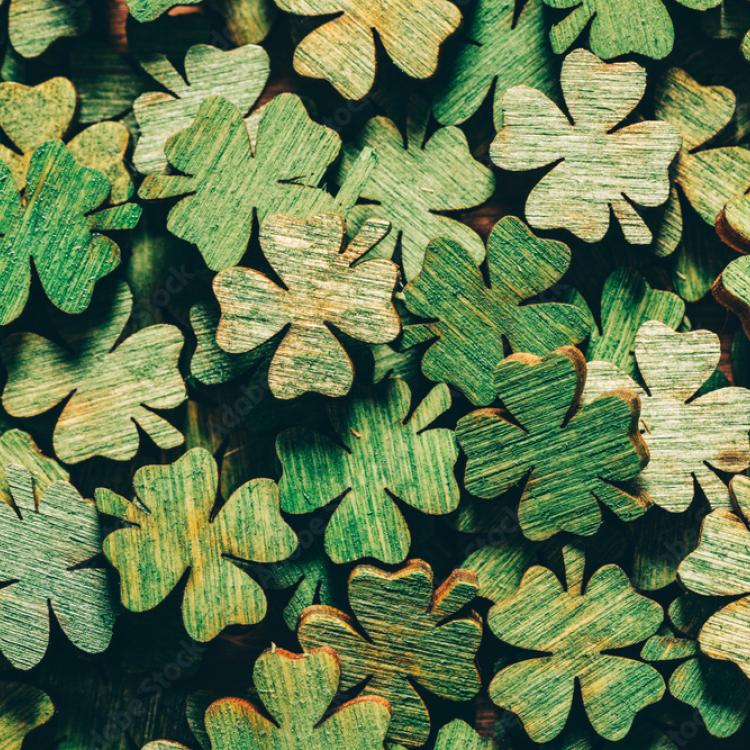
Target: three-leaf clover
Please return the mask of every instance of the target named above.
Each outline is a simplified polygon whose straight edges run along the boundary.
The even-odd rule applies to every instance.
[[[358,100],[366,96],[374,86],[376,71],[375,31],[390,59],[406,74],[417,79],[429,78],[436,72],[441,44],[459,27],[462,17],[455,4],[449,0],[341,0],[276,0],[276,4],[285,12],[306,16],[335,15],[302,39],[294,52],[294,68],[300,75],[327,80],[347,99]]]
[[[66,37],[73,37],[85,33],[89,28],[91,17],[91,9],[88,0],[73,2],[66,0],[9,0],[8,19],[8,35],[13,49],[25,58],[38,57],[56,40]]]
[[[284,511],[297,514],[310,513],[342,497],[325,530],[325,549],[331,560],[340,563],[370,557],[389,563],[400,563],[406,558],[411,544],[409,527],[393,497],[424,513],[438,515],[450,513],[458,507],[460,491],[453,473],[459,453],[452,430],[428,427],[451,407],[451,397],[446,384],[436,386],[412,412],[410,388],[403,380],[393,379],[374,389],[358,389],[346,401],[329,404],[328,413],[336,439],[304,428],[293,428],[280,433],[276,446],[283,473],[280,483],[281,504]]]
[[[530,299],[548,290],[564,275],[570,264],[571,254],[568,246],[560,242],[538,238],[517,217],[504,217],[495,225],[487,244],[488,287],[478,261],[462,246],[450,241],[433,243],[428,250],[421,273],[406,286],[404,293],[405,306],[414,314],[432,321],[427,328],[436,339],[422,358],[422,371],[429,380],[454,384],[476,405],[490,404],[495,398],[494,369],[504,356],[506,340],[512,351],[543,355],[563,345],[579,343],[590,333],[593,323],[590,313],[578,306],[562,302],[525,303]]]
[[[222,310],[216,337],[219,347],[232,354],[242,354],[255,349],[284,331],[284,335],[272,358],[267,380],[272,392],[279,399],[292,399],[310,390],[330,396],[343,396],[351,390],[354,374],[353,365],[341,343],[327,325],[332,325],[349,337],[370,343],[386,343],[396,338],[400,331],[400,319],[391,299],[399,272],[395,263],[384,259],[358,261],[384,238],[389,229],[389,225],[374,220],[367,222],[351,242],[345,245],[345,224],[337,214],[323,214],[304,219],[279,215],[270,216],[261,227],[260,241],[263,254],[284,285],[280,286],[259,271],[240,267],[225,269],[214,278],[213,288]]]
[[[649,321],[640,328],[635,343],[635,358],[644,388],[607,361],[591,362],[584,397],[585,403],[612,389],[626,388],[638,394],[641,402],[641,431],[649,447],[650,461],[638,478],[638,489],[645,499],[671,512],[679,513],[687,510],[693,500],[695,480],[700,485],[713,505],[727,505],[726,489],[712,469],[733,474],[750,467],[750,446],[747,433],[750,422],[750,390],[740,387],[717,388],[701,395],[696,394],[714,374],[719,364],[721,353],[720,337],[707,330],[678,333],[658,321]]]
[[[55,708],[49,696],[37,688],[25,684],[9,682],[0,682],[0,734],[3,750],[21,750],[26,738],[32,731],[48,722],[53,716]]]
[[[248,45],[228,51],[202,44],[191,47],[184,56],[184,78],[165,55],[152,56],[141,63],[145,71],[170,92],[145,92],[133,102],[133,111],[141,133],[132,160],[141,174],[165,171],[168,163],[163,149],[170,137],[190,126],[204,101],[212,96],[222,96],[245,114],[255,103],[267,83],[270,67],[268,55],[261,46]]]
[[[0,567],[0,651],[16,669],[31,669],[41,661],[47,649],[50,636],[50,615],[54,614],[63,631],[74,645],[89,653],[101,653],[110,644],[115,616],[115,604],[106,570],[85,565],[101,551],[100,521],[95,506],[83,499],[72,485],[64,481],[57,481],[47,486],[39,503],[35,495],[32,475],[20,466],[4,466],[13,505],[0,501],[0,545],[3,550]]]
[[[125,607],[138,613],[152,609],[165,599],[189,570],[189,574],[182,598],[183,621],[188,634],[195,640],[203,642],[213,639],[226,627],[233,624],[255,624],[264,618],[267,605],[263,590],[235,561],[271,563],[287,559],[297,547],[297,537],[280,515],[278,489],[273,481],[266,479],[251,480],[237,489],[216,513],[218,474],[215,460],[207,450],[195,447],[171,464],[146,466],[134,473],[133,485],[137,501],[130,502],[110,490],[98,489],[96,495],[97,505],[102,513],[120,518],[129,525],[110,534],[104,541],[104,554],[121,575],[120,596]]]
[[[417,559],[391,574],[370,566],[358,566],[349,577],[349,603],[356,620],[333,608],[314,606],[304,611],[297,631],[300,642],[306,651],[325,646],[335,647],[342,664],[341,687],[345,691],[364,683],[363,695],[376,695],[387,700],[394,711],[387,739],[409,746],[419,746],[425,744],[430,731],[430,714],[414,684],[446,700],[467,701],[474,697],[480,688],[480,678],[474,660],[482,635],[482,620],[475,614],[460,618],[454,616],[475,598],[477,587],[475,574],[458,569],[437,589],[433,590],[433,574],[429,564]]]
[[[113,270],[121,262],[117,243],[97,232],[134,228],[140,216],[140,206],[127,204],[97,211],[110,195],[110,182],[102,172],[79,165],[70,150],[59,141],[48,141],[34,151],[28,168],[25,191],[21,194],[9,169],[0,162],[0,325],[6,325],[21,315],[29,298],[32,260],[44,291],[55,306],[67,313],[80,313],[89,306],[96,282]]]
[[[9,374],[3,393],[3,406],[11,416],[24,418],[41,414],[67,401],[57,420],[52,439],[56,453],[64,462],[77,463],[97,455],[125,462],[134,457],[140,445],[138,426],[164,450],[182,445],[183,435],[155,410],[178,407],[186,398],[185,385],[177,365],[184,341],[179,329],[171,325],[149,326],[120,341],[132,311],[132,295],[126,283],[119,282],[112,293],[99,295],[85,315],[59,320],[58,328],[67,348],[31,332],[13,334],[3,341],[0,352]]]
[[[254,145],[240,110],[225,98],[213,97],[203,101],[193,124],[169,139],[165,151],[169,164],[182,174],[149,174],[141,185],[139,195],[147,200],[185,196],[170,210],[167,226],[173,234],[197,246],[209,268],[217,271],[239,263],[251,239],[256,221],[261,225],[270,212],[302,217],[334,208],[334,198],[319,185],[328,168],[339,154],[340,138],[334,131],[311,120],[300,98],[291,94],[280,94],[263,108]]]
[[[540,229],[566,228],[585,242],[597,242],[603,239],[610,225],[610,209],[620,223],[625,238],[632,244],[650,244],[652,233],[634,206],[657,207],[669,198],[669,167],[680,146],[680,133],[668,122],[644,121],[617,128],[618,124],[631,113],[643,97],[646,87],[646,71],[636,63],[604,63],[588,51],[580,49],[569,54],[562,63],[561,84],[569,117],[540,91],[522,85],[509,89],[503,97],[504,124],[491,148],[492,160],[501,168],[518,172],[555,165],[533,188],[526,202],[526,216],[531,225]]]
[[[507,89],[519,85],[531,86],[552,97],[557,95],[558,75],[548,43],[543,0],[523,0],[518,14],[519,0],[477,0],[466,27],[458,33],[465,39],[458,52],[450,61],[434,106],[434,115],[441,124],[450,125],[463,123],[476,113],[489,93],[493,90],[493,116],[495,127],[499,130],[502,126],[503,115],[501,105],[502,97]],[[523,65],[517,64],[522,57]]]
[[[600,502],[624,520],[631,521],[645,514],[647,503],[617,485],[635,477],[648,461],[648,450],[638,431],[639,401],[634,392],[621,390],[605,394],[581,408],[579,404],[586,376],[586,365],[583,355],[574,347],[565,347],[543,358],[525,354],[512,355],[501,362],[496,369],[496,386],[498,397],[510,414],[510,419],[499,409],[490,408],[477,410],[459,420],[456,432],[461,447],[468,456],[464,484],[468,491],[481,498],[494,499],[523,481],[523,489],[518,510],[520,527],[527,539],[544,540],[561,531],[588,536],[596,532],[602,521]]]
[[[463,210],[480,205],[493,195],[495,183],[492,172],[472,156],[465,133],[456,127],[439,128],[427,140],[426,131],[428,110],[423,110],[408,119],[405,139],[394,122],[384,117],[376,117],[367,122],[353,144],[345,147],[338,180],[342,184],[351,173],[361,152],[369,147],[377,157],[377,165],[364,185],[360,197],[365,203],[356,206],[346,215],[351,229],[361,226],[367,220],[375,218],[391,222],[393,229],[390,239],[380,251],[391,258],[400,237],[402,265],[407,279],[413,278],[420,270],[427,246],[433,240],[446,237],[462,244],[479,263],[484,258],[484,250],[480,236],[466,225],[439,212]]]
[[[497,705],[518,715],[531,739],[540,743],[551,741],[563,731],[571,710],[576,683],[580,686],[581,696],[589,721],[598,734],[612,742],[627,736],[637,712],[662,699],[665,687],[661,675],[650,665],[609,652],[642,642],[657,630],[663,619],[661,605],[635,592],[622,568],[611,564],[598,569],[583,589],[584,567],[583,554],[569,546],[564,549],[566,584],[562,584],[553,570],[535,565],[527,571],[517,592],[493,606],[488,616],[488,626],[499,639],[513,646],[545,654],[519,661],[498,671],[490,685],[488,694]]]

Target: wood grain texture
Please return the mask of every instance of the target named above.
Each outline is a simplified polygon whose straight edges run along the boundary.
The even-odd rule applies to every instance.
[[[519,1],[515,0],[478,0],[468,12],[469,16],[459,34],[462,39],[461,46],[446,62],[446,72],[442,74],[434,108],[435,118],[444,125],[461,124],[474,115],[491,92],[493,99],[493,121],[496,129],[501,129],[503,117],[501,102],[505,91],[514,86],[525,85],[539,90],[551,98],[557,98],[558,86],[558,70],[547,40],[547,28],[542,0],[523,0],[518,14]]]
[[[54,706],[49,696],[37,688],[19,683],[5,681],[0,683],[0,750],[21,750],[25,738],[35,729],[47,723],[52,717],[54,713]]]
[[[189,127],[197,115],[203,102],[212,97],[220,96],[233,104],[241,113],[246,114],[258,100],[268,80],[270,69],[269,56],[263,48],[253,45],[247,45],[234,49],[224,50],[208,45],[194,45],[187,50],[184,60],[184,77],[165,55],[154,55],[140,61],[142,68],[167,91],[151,91],[141,94],[133,103],[133,110],[140,132],[133,158],[136,168],[143,174],[166,171],[168,164],[164,151],[165,145],[172,136]]]
[[[8,413],[17,417],[29,417],[44,413],[66,400],[65,406],[56,421],[53,439],[56,454],[66,463],[78,463],[96,455],[122,461],[134,458],[140,446],[139,426],[163,450],[183,444],[183,435],[157,412],[179,406],[186,398],[186,388],[177,364],[184,342],[180,329],[170,325],[149,326],[121,340],[132,311],[132,293],[123,281],[97,297],[87,313],[76,318],[57,318],[57,329],[66,347],[30,332],[12,334],[0,344],[0,355],[8,371],[8,380],[3,391],[3,404]]]
[[[636,63],[604,63],[588,51],[579,49],[569,54],[562,64],[561,85],[570,119],[543,93],[525,86],[510,88],[503,97],[504,125],[491,147],[491,158],[498,167],[513,171],[537,169],[560,162],[539,181],[527,198],[525,212],[530,225],[540,229],[567,229],[585,242],[601,242],[610,226],[610,209],[619,223],[626,240],[632,244],[649,244],[653,239],[652,233],[635,206],[654,207],[664,204],[669,195],[669,166],[680,148],[680,134],[671,124],[659,121],[644,121],[625,126],[619,125],[641,101],[646,89],[646,71]]]
[[[214,638],[226,627],[233,624],[251,625],[261,621],[266,613],[266,598],[260,585],[234,561],[266,563],[278,562],[289,557],[297,546],[297,537],[279,514],[278,488],[271,479],[258,479],[247,482],[233,493],[215,514],[218,485],[218,472],[215,460],[206,449],[194,448],[171,464],[147,466],[136,471],[133,481],[136,500],[131,502],[108,489],[97,489],[96,500],[100,512],[119,518],[129,525],[110,534],[104,541],[104,553],[120,575],[120,596],[125,607],[134,612],[143,612],[154,608],[164,600],[190,570],[182,596],[182,614],[186,631],[194,640],[205,642]]]
[[[713,296],[719,303],[738,317],[741,323],[746,336],[750,336],[750,256],[742,256],[729,262],[717,277],[712,287]]]
[[[294,68],[300,75],[327,80],[345,98],[355,100],[364,98],[374,86],[376,71],[375,32],[393,63],[411,78],[423,79],[431,77],[436,72],[441,44],[459,27],[463,16],[457,6],[449,0],[386,0],[374,3],[369,0],[274,0],[283,11],[302,16],[325,16],[337,14],[335,18],[326,20],[299,43],[294,52]]]
[[[476,577],[469,571],[457,570],[435,591],[433,587],[433,573],[429,565],[421,560],[413,560],[392,575],[372,566],[358,566],[351,574],[348,587],[349,603],[354,617],[328,607],[314,606],[304,611],[298,627],[298,637],[305,651],[327,646],[335,648],[342,662],[341,690],[349,690],[364,682],[363,696],[380,696],[391,704],[393,715],[387,736],[389,740],[409,746],[420,746],[426,742],[430,731],[430,714],[416,687],[450,701],[468,701],[477,694],[481,683],[474,660],[482,635],[482,620],[475,614],[458,618],[454,616],[475,598],[477,591]]]
[[[482,737],[467,723],[459,719],[456,719],[442,727],[437,733],[434,744],[434,750],[497,750],[498,744],[490,737]],[[389,750],[404,750],[403,745],[391,744]]]
[[[13,504],[0,503],[0,543],[5,553],[0,564],[0,651],[15,668],[27,670],[37,665],[47,650],[50,634],[50,618],[53,613],[62,630],[75,646],[89,653],[100,653],[108,647],[116,614],[115,601],[106,569],[82,566],[101,552],[101,537],[99,517],[92,503],[84,500],[72,485],[64,481],[55,481],[47,487],[38,506],[32,474],[19,466],[9,465],[3,468]]]
[[[534,566],[528,570],[518,591],[512,596],[494,605],[488,616],[488,626],[499,639],[514,646],[541,653],[539,657],[525,659],[502,669],[496,674],[489,688],[490,697],[497,705],[518,715],[528,735],[536,742],[548,742],[561,734],[570,713],[577,681],[587,716],[596,733],[610,741],[617,741],[627,736],[637,712],[660,700],[665,690],[663,678],[652,666],[611,652],[643,641],[656,631],[663,619],[661,605],[635,592],[622,568],[609,564],[597,570],[584,586],[584,560],[581,551],[568,545],[563,551],[565,563],[565,586],[549,568]]]
[[[142,184],[138,195],[148,200],[185,196],[170,211],[167,227],[173,234],[197,246],[209,268],[216,271],[239,264],[253,235],[255,222],[262,224],[271,212],[300,217],[335,209],[334,197],[319,187],[324,174],[339,154],[341,140],[336,132],[311,120],[300,98],[291,94],[280,94],[262,109],[255,148],[239,108],[224,98],[212,97],[203,102],[192,125],[168,140],[165,152],[168,162],[182,174],[150,174]]]
[[[354,367],[340,341],[327,326],[331,325],[351,338],[369,343],[386,343],[396,338],[400,331],[400,319],[391,299],[398,276],[398,265],[387,259],[360,260],[386,236],[390,225],[376,220],[368,221],[350,242],[346,243],[344,220],[336,214],[319,214],[304,220],[275,214],[262,224],[260,240],[263,254],[283,283],[283,288],[259,271],[238,267],[224,270],[215,277],[213,287],[221,309],[221,317],[216,335],[217,344],[228,353],[241,354],[251,351],[283,332],[283,336],[271,360],[268,381],[272,394],[280,399],[292,399],[312,390],[333,397],[348,394],[353,382]]]
[[[645,388],[621,373],[609,362],[589,362],[587,383],[583,398],[584,404],[615,388],[627,388],[639,394],[641,402],[641,432],[649,448],[650,462],[637,479],[638,490],[644,499],[675,514],[686,511],[694,498],[694,480],[701,486],[713,507],[728,506],[727,490],[712,469],[730,473],[743,471],[750,466],[750,445],[747,440],[750,421],[750,390],[738,387],[720,388],[701,395],[697,393],[715,372],[720,360],[720,339],[715,333],[705,330],[677,333],[658,321],[650,321],[641,327],[635,342],[635,358]]]
[[[644,501],[619,485],[637,475],[648,461],[648,450],[638,430],[639,402],[635,392],[616,389],[581,407],[580,400],[586,377],[586,365],[583,355],[574,347],[564,347],[542,358],[527,354],[511,355],[497,366],[495,380],[498,397],[510,415],[492,407],[472,412],[458,421],[456,431],[459,442],[468,459],[463,484],[472,495],[487,499],[496,498],[522,482],[523,489],[517,514],[525,537],[537,541],[547,539],[562,531],[588,536],[596,533],[602,522],[600,502],[624,520],[631,521],[643,515],[648,507]]]
[[[70,150],[59,141],[48,141],[34,151],[27,174],[25,191],[19,194],[12,173],[0,162],[0,307],[0,325],[7,325],[22,313],[28,300],[31,280],[30,263],[33,262],[43,289],[52,303],[66,313],[80,313],[88,307],[96,283],[120,263],[119,245],[99,232],[131,229],[138,223],[141,208],[132,203],[98,211],[110,194],[111,184],[102,172],[79,166]]]
[[[194,5],[202,1],[200,0],[125,0],[131,15],[139,22],[144,22],[153,21],[161,15],[177,5]]]
[[[61,38],[78,36],[88,30],[91,18],[91,8],[88,0],[72,3],[62,0],[9,0],[8,19],[8,35],[13,49],[25,58],[39,57],[54,42]]]
[[[563,345],[579,343],[587,337],[593,326],[591,315],[576,305],[563,302],[528,302],[550,289],[562,278],[570,264],[571,252],[566,244],[536,237],[522,221],[514,217],[504,217],[494,227],[487,243],[487,265],[488,287],[478,262],[465,247],[450,241],[435,242],[429,247],[422,272],[405,287],[404,300],[408,309],[414,314],[432,322],[427,326],[429,335],[436,338],[422,358],[422,371],[429,380],[449,383],[459,388],[474,405],[487,405],[495,399],[494,369],[505,355],[506,341],[512,351],[543,355]]]
[[[447,238],[464,246],[478,263],[484,258],[484,250],[480,236],[464,223],[448,216],[444,212],[470,209],[480,205],[492,196],[496,182],[491,171],[472,156],[467,138],[458,127],[439,128],[427,138],[429,109],[412,102],[405,135],[387,117],[376,117],[367,122],[352,144],[346,144],[337,180],[342,185],[351,174],[362,151],[369,148],[377,156],[377,165],[361,191],[361,203],[348,212],[347,221],[352,232],[372,218],[392,223],[393,230],[379,252],[383,256],[392,257],[400,241],[400,257],[406,278],[411,279],[420,271],[428,244],[433,240]]]
[[[450,392],[445,384],[438,385],[419,403],[413,404],[410,389],[403,380],[390,380],[376,388],[361,388],[353,392],[347,401],[330,404],[326,410],[335,435],[330,436],[302,428],[292,428],[281,433],[276,442],[276,451],[282,466],[280,488],[282,509],[286,512],[297,514],[309,513],[341,499],[325,529],[325,550],[335,563],[345,563],[369,557],[391,564],[404,562],[411,545],[411,534],[406,520],[393,498],[426,514],[445,515],[458,508],[460,490],[453,473],[459,452],[452,430],[429,426],[451,407]]]
[[[236,45],[258,44],[266,38],[270,31],[278,13],[278,9],[273,0],[209,0],[210,6],[216,9],[223,17],[228,33]]]

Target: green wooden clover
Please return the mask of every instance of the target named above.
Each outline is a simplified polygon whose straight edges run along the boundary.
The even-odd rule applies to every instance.
[[[8,34],[12,48],[25,58],[38,57],[54,42],[61,38],[79,36],[88,30],[91,18],[91,8],[89,0],[78,0],[74,3],[67,0],[9,0],[8,19]]]
[[[611,564],[598,569],[583,588],[584,562],[582,553],[570,546],[564,549],[566,582],[565,587],[552,570],[537,565],[529,569],[516,593],[494,605],[488,616],[488,626],[499,639],[513,646],[544,654],[537,657],[524,659],[501,669],[489,685],[489,696],[497,705],[518,715],[531,739],[540,743],[551,741],[562,732],[569,716],[577,682],[588,718],[596,732],[609,741],[617,741],[627,736],[637,712],[661,699],[665,689],[663,678],[652,666],[611,652],[643,641],[656,632],[663,619],[661,605],[635,592],[622,568]]]
[[[111,533],[104,541],[104,553],[120,574],[120,593],[122,602],[130,611],[141,612],[153,609],[167,597],[183,577],[186,571],[190,571],[182,597],[182,611],[185,628],[194,640],[205,642],[214,638],[226,627],[233,624],[255,624],[264,618],[267,605],[263,589],[234,560],[262,563],[279,562],[289,557],[297,546],[297,537],[280,515],[277,486],[269,479],[251,480],[236,490],[214,515],[218,484],[218,470],[213,456],[204,448],[194,448],[169,465],[143,467],[134,474],[133,485],[137,501],[130,502],[110,490],[98,489],[96,495],[97,505],[102,513],[120,518],[130,526]]]
[[[100,653],[108,647],[112,636],[116,604],[106,570],[86,564],[101,552],[100,520],[93,504],[83,499],[72,485],[64,481],[53,482],[44,491],[41,501],[37,502],[32,475],[22,467],[11,465],[3,467],[13,504],[0,503],[0,543],[3,553],[0,563],[0,651],[15,668],[29,670],[39,663],[47,650],[50,636],[50,616],[54,614],[63,631],[75,646],[89,653]]]
[[[325,173],[340,151],[340,138],[334,131],[311,120],[300,98],[291,94],[280,94],[263,108],[254,146],[241,112],[232,102],[218,96],[203,101],[193,124],[168,140],[165,152],[168,162],[181,174],[149,174],[141,185],[139,196],[151,200],[184,196],[170,209],[167,227],[173,234],[197,246],[209,268],[216,271],[239,264],[253,235],[255,222],[262,224],[270,212],[300,217],[335,208],[334,197],[319,186]]]
[[[299,642],[307,652],[326,645],[336,649],[342,664],[341,688],[345,691],[364,683],[363,695],[375,695],[387,700],[394,711],[387,739],[409,746],[422,746],[430,733],[430,714],[415,685],[444,699],[455,701],[468,701],[476,695],[481,684],[474,660],[482,635],[482,621],[475,613],[457,619],[456,614],[475,598],[477,590],[476,576],[468,571],[456,570],[437,590],[433,590],[433,574],[429,564],[415,559],[396,572],[390,574],[370,566],[357,566],[349,578],[349,603],[356,620],[331,607],[313,606],[303,612],[298,629]]]
[[[108,296],[99,295],[86,314],[73,318],[59,318],[58,330],[67,347],[30,332],[12,334],[0,345],[0,354],[8,371],[8,379],[3,392],[3,405],[10,415],[23,418],[45,413],[68,399],[56,422],[53,439],[56,454],[65,462],[77,463],[98,455],[122,462],[134,458],[140,446],[139,426],[163,450],[183,444],[183,434],[155,411],[177,407],[186,399],[186,389],[177,363],[185,340],[177,327],[169,325],[149,326],[120,341],[133,307],[132,295],[126,283],[120,282]]]
[[[375,389],[358,389],[346,401],[329,404],[328,415],[336,435],[335,441],[325,435],[302,428],[292,428],[281,433],[275,446],[282,466],[280,489],[282,509],[286,512],[297,514],[309,513],[327,505],[344,494],[325,530],[325,550],[333,562],[342,563],[370,557],[389,563],[400,563],[406,558],[411,544],[411,536],[406,520],[391,496],[426,514],[444,515],[458,508],[460,491],[453,472],[459,453],[452,430],[428,427],[451,406],[451,398],[447,385],[436,386],[412,412],[410,388],[403,380],[394,379]]]
[[[133,203],[96,211],[109,197],[111,186],[103,172],[79,166],[70,150],[59,141],[48,141],[35,150],[30,160],[24,193],[20,195],[11,171],[0,162],[0,325],[6,325],[21,315],[28,300],[31,281],[32,260],[43,288],[52,303],[65,313],[80,313],[89,306],[96,282],[113,270],[120,263],[120,252],[116,243],[98,232],[134,228],[142,210]]]

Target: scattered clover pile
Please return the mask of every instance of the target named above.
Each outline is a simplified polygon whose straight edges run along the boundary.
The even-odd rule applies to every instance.
[[[747,748],[750,743],[750,0],[0,0],[0,750],[661,750]]]

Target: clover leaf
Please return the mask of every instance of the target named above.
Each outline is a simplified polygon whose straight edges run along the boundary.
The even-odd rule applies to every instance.
[[[331,559],[339,564],[370,556],[389,564],[403,562],[412,544],[408,524],[391,496],[426,514],[445,515],[458,507],[460,491],[453,472],[459,453],[452,430],[428,427],[451,406],[450,392],[444,384],[434,388],[412,412],[410,388],[403,380],[394,379],[375,389],[358,389],[345,401],[329,405],[328,413],[337,440],[307,429],[293,428],[280,433],[276,446],[283,473],[279,484],[283,511],[297,514],[308,513],[327,505],[343,495],[326,528],[325,549]]]
[[[171,464],[160,466],[145,466],[135,473],[133,484],[137,501],[131,502],[109,490],[97,489],[96,499],[101,512],[121,519],[129,525],[110,534],[104,541],[104,553],[120,574],[120,593],[122,602],[130,611],[141,612],[153,609],[169,595],[186,573],[190,571],[182,597],[183,622],[188,633],[194,640],[205,642],[214,638],[226,627],[233,624],[254,624],[262,620],[266,612],[266,599],[262,588],[234,561],[261,562],[279,562],[289,557],[297,546],[297,537],[279,513],[278,489],[273,481],[266,479],[251,480],[236,490],[218,512],[214,512],[218,486],[218,473],[215,460],[207,450],[195,447]]]
[[[529,569],[516,593],[494,605],[488,616],[489,627],[499,639],[513,646],[544,654],[534,658],[523,659],[500,670],[490,684],[489,695],[495,704],[518,715],[531,739],[540,743],[551,741],[562,732],[571,711],[576,683],[580,686],[584,708],[594,730],[607,740],[616,741],[626,736],[638,711],[661,700],[665,688],[663,678],[652,666],[611,652],[643,641],[656,631],[663,619],[661,605],[635,592],[622,568],[610,564],[598,569],[583,588],[584,561],[582,553],[569,546],[564,549],[566,583],[565,587],[552,570],[537,565]]]
[[[110,644],[115,616],[114,601],[105,569],[86,566],[101,550],[100,524],[96,509],[81,497],[74,487],[63,480],[48,485],[39,504],[35,495],[32,475],[22,467],[10,465],[4,468],[13,504],[0,503],[0,544],[4,552],[0,567],[0,650],[15,668],[29,670],[41,661],[47,649],[50,637],[50,616],[54,614],[63,631],[75,646],[89,653],[101,653]]]
[[[3,742],[3,750],[21,750],[27,736],[35,729],[47,723],[53,716],[55,708],[49,696],[37,688],[23,684],[4,681],[0,683],[0,736]]]
[[[11,44],[15,51],[26,58],[38,57],[54,42],[61,38],[78,36],[86,32],[89,28],[91,17],[91,8],[88,0],[73,2],[66,0],[10,0],[8,15],[8,34]]]
[[[504,217],[494,227],[487,244],[488,287],[478,262],[466,248],[451,241],[434,242],[428,250],[421,273],[407,285],[404,294],[405,305],[414,314],[432,321],[427,327],[435,340],[422,358],[422,371],[429,380],[454,384],[476,405],[490,404],[495,398],[494,368],[504,357],[506,340],[512,350],[542,355],[566,344],[576,344],[585,339],[594,324],[589,313],[576,305],[563,302],[540,302],[526,304],[528,300],[549,290],[563,275],[569,267],[571,255],[569,248],[561,242],[538,238],[517,217]]]
[[[659,121],[644,121],[617,127],[638,105],[646,90],[646,71],[636,63],[604,63],[588,51],[579,49],[569,54],[562,64],[561,83],[569,117],[540,91],[523,85],[508,89],[503,98],[504,126],[491,146],[491,156],[497,166],[512,171],[523,171],[555,165],[533,188],[526,202],[526,216],[531,226],[541,229],[565,228],[586,242],[600,242],[610,226],[610,210],[614,213],[628,242],[632,244],[649,244],[654,236],[634,206],[657,207],[669,198],[669,167],[680,146],[680,134],[671,124]]]
[[[126,283],[120,282],[111,294],[98,296],[87,313],[76,318],[60,318],[58,328],[68,348],[30,332],[12,334],[0,345],[0,353],[8,371],[8,379],[3,392],[3,405],[11,416],[28,417],[44,413],[68,399],[56,422],[53,437],[55,452],[64,462],[77,463],[97,455],[121,461],[129,460],[136,455],[140,442],[138,426],[165,450],[183,444],[183,435],[164,418],[153,411],[178,407],[186,398],[185,385],[178,368],[179,356],[184,343],[182,333],[173,325],[155,325],[142,329],[118,344],[132,312],[132,295]]]
[[[375,83],[376,65],[375,31],[388,55],[398,68],[413,78],[422,79],[431,77],[436,72],[441,44],[459,27],[462,17],[456,5],[448,0],[398,0],[394,2],[374,3],[370,0],[275,0],[283,11],[303,16],[325,16],[337,14],[335,18],[327,20],[303,39],[294,52],[294,69],[301,75],[329,81],[340,94],[348,99],[359,100],[369,93]]]
[[[474,659],[482,636],[482,622],[476,614],[458,618],[454,616],[475,598],[477,587],[475,574],[458,569],[434,592],[432,570],[427,563],[416,559],[392,574],[370,566],[357,566],[349,578],[349,603],[356,620],[331,607],[312,606],[303,612],[298,629],[300,643],[306,651],[326,646],[335,648],[342,662],[341,688],[346,691],[364,682],[363,696],[380,696],[390,703],[393,713],[387,739],[409,746],[419,746],[425,744],[430,731],[430,714],[415,685],[446,700],[467,701],[475,696],[481,685]]]
[[[343,396],[351,389],[354,373],[353,365],[341,343],[328,327],[330,323],[350,338],[371,343],[386,343],[396,338],[400,330],[400,320],[391,299],[399,271],[393,262],[382,259],[358,261],[383,239],[389,226],[374,220],[366,223],[355,238],[344,248],[345,228],[343,220],[337,214],[323,214],[304,219],[275,215],[266,220],[261,229],[261,247],[266,258],[283,283],[283,288],[259,271],[240,267],[226,269],[215,277],[213,285],[222,313],[216,335],[218,346],[231,354],[241,354],[254,350],[283,331],[284,335],[272,358],[267,380],[273,395],[281,399],[291,399],[311,390],[331,396]]]
[[[126,0],[130,13],[138,22],[146,22],[154,20],[167,11],[177,5],[193,5],[202,1],[200,0]]]
[[[466,490],[481,498],[494,499],[521,482],[523,487],[518,513],[521,530],[530,540],[544,540],[561,531],[588,536],[596,532],[602,521],[599,503],[606,505],[623,520],[632,521],[646,513],[647,503],[617,485],[637,476],[648,460],[648,450],[638,431],[639,404],[637,395],[626,390],[608,393],[581,408],[579,403],[586,376],[586,365],[582,354],[572,347],[565,347],[542,358],[526,354],[511,355],[498,365],[495,380],[498,397],[510,414],[508,419],[500,409],[487,408],[475,411],[458,421],[457,438],[468,458],[464,482]]]

